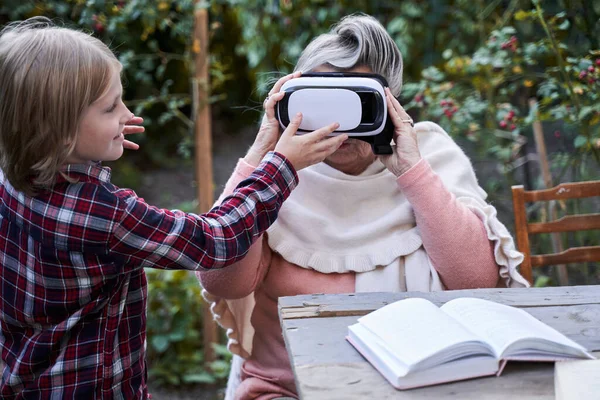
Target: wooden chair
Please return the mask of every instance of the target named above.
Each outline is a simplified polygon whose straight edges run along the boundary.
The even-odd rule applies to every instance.
[[[531,234],[578,231],[583,230],[600,229],[600,214],[582,214],[565,216],[555,221],[534,223],[528,223],[525,204],[531,202],[600,197],[600,181],[587,181],[589,182],[567,183],[561,184],[550,189],[525,191],[522,185],[512,186],[513,203],[515,219],[515,226],[518,250],[526,255],[519,271],[530,283],[533,283],[532,272],[532,267],[539,267],[551,265],[600,261],[600,245],[580,247],[572,247],[562,252],[542,255],[531,255],[529,236]]]

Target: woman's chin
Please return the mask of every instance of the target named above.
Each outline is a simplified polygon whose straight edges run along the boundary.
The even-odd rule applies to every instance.
[[[340,148],[326,159],[327,163],[336,165],[340,167],[347,166],[352,166],[358,163],[361,163],[361,158],[355,149],[350,148],[346,149]]]

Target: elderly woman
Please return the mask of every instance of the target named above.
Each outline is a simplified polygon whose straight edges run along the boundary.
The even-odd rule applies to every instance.
[[[342,293],[372,291],[435,291],[451,289],[494,287],[500,283],[507,286],[524,286],[528,283],[515,271],[523,256],[515,250],[511,236],[496,216],[496,209],[485,202],[486,193],[479,187],[469,159],[442,128],[432,122],[420,122],[412,126],[410,118],[396,99],[402,87],[402,57],[393,40],[378,21],[367,15],[344,17],[330,32],[314,39],[303,52],[296,67],[296,73],[280,79],[273,88],[264,104],[266,114],[256,139],[245,158],[241,159],[226,186],[223,196],[232,192],[236,185],[250,174],[264,154],[273,148],[279,134],[279,125],[274,115],[274,106],[283,96],[280,89],[284,82],[306,72],[343,71],[377,73],[386,78],[389,84],[386,94],[389,115],[395,126],[393,154],[377,158],[367,142],[350,138],[323,162],[298,172],[300,184],[280,211],[277,221],[238,264],[219,271],[199,272],[198,276],[217,320],[227,330],[230,351],[242,358],[241,382],[230,396],[239,399],[271,399],[281,397],[298,397],[277,314],[277,299],[281,296],[317,293]]]

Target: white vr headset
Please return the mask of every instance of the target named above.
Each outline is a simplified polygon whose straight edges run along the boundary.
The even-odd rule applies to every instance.
[[[285,130],[293,116],[300,112],[304,115],[297,133],[301,134],[310,132],[334,122],[341,124],[334,134],[346,133],[353,138],[362,140],[370,143],[375,154],[392,154],[390,143],[393,137],[393,125],[388,118],[387,105],[384,89],[387,85],[387,81],[382,76],[374,74],[331,72],[329,73],[307,73],[298,78],[287,81],[280,89],[286,93],[282,100],[278,101],[276,115],[281,125]]]

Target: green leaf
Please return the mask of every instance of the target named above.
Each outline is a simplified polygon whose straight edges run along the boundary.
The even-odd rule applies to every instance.
[[[568,20],[564,20],[558,27],[559,30],[568,30],[570,27],[570,21]]]
[[[391,35],[404,32],[406,30],[407,22],[405,18],[401,17],[397,17],[393,19],[392,19],[388,25],[387,26],[387,30],[390,34]]]
[[[583,120],[593,113],[595,111],[593,106],[586,106],[581,108],[578,118],[579,120]]]
[[[153,347],[157,352],[162,353],[168,349],[170,342],[167,336],[165,335],[155,335],[151,338],[151,342]]]
[[[210,374],[206,372],[202,372],[204,373],[188,374],[184,375],[182,378],[183,382],[187,384],[194,383],[201,383],[210,384],[215,382],[215,377]]]
[[[439,70],[438,68],[434,67],[429,67],[422,71],[422,77],[425,79],[437,82],[441,82],[445,77],[444,73]]]
[[[515,20],[520,21],[522,21],[528,18],[529,18],[530,14],[529,12],[522,10],[518,10],[514,15]]]
[[[551,282],[551,278],[545,275],[541,275],[536,278],[534,285],[534,287],[544,287],[549,286]]]
[[[580,148],[585,146],[586,144],[587,146],[588,141],[587,137],[580,135],[579,135],[575,138],[574,142],[574,146],[577,148]]]

